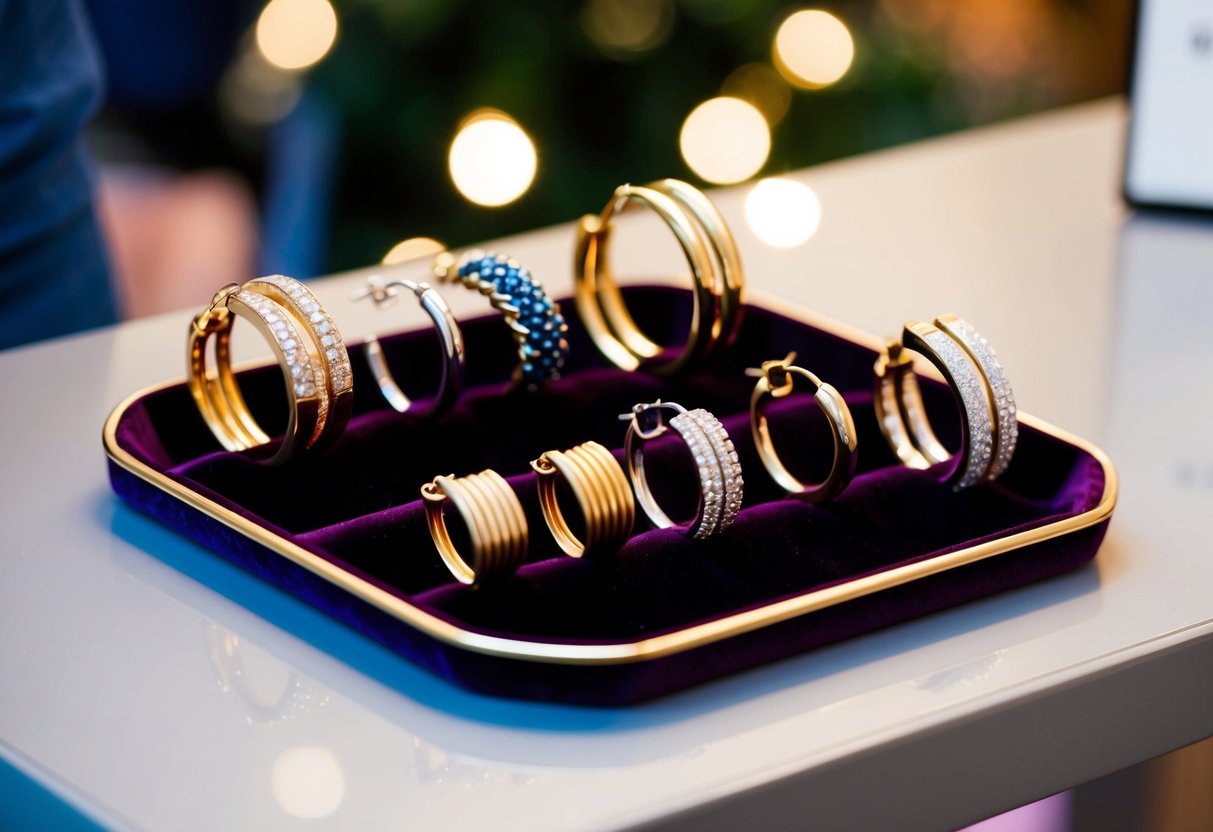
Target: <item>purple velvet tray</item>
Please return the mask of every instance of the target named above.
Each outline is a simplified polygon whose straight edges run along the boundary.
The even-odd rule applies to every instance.
[[[607,368],[570,315],[571,358],[563,378],[538,393],[506,392],[513,350],[498,316],[465,321],[469,386],[455,411],[434,422],[396,413],[382,402],[357,345],[350,349],[355,375],[355,414],[342,438],[324,455],[276,468],[216,448],[182,381],[140,391],[117,407],[106,424],[104,439],[113,489],[131,504],[426,668],[464,687],[495,695],[602,705],[638,702],[1079,567],[1095,555],[1115,503],[1114,467],[1097,448],[1022,414],[1019,447],[1001,481],[955,494],[929,473],[900,467],[878,431],[870,399],[876,342],[774,303],[750,306],[738,342],[714,367],[673,382]],[[583,562],[562,556],[543,523],[529,461],[543,452],[594,439],[621,454],[624,426],[615,416],[656,397],[714,411],[734,437],[746,480],[744,507],[733,527],[703,543],[640,523],[630,543],[613,556]],[[759,462],[748,428],[748,398],[753,382],[743,370],[793,350],[807,367],[845,393],[860,436],[856,479],[838,499],[819,507],[784,498]],[[524,503],[531,531],[529,563],[501,585],[469,588],[452,581],[428,537],[418,489],[436,474],[466,474],[490,467],[507,477]],[[832,454],[827,424],[808,394],[774,402],[768,415],[781,453],[806,479],[821,475]],[[422,330],[381,339],[397,378],[407,391],[435,390],[438,355],[432,332]],[[662,341],[678,342],[690,316],[687,292],[642,286],[628,291],[639,324]],[[246,398],[266,429],[282,428],[281,373],[274,364],[240,373]],[[690,514],[695,491],[678,443],[656,442],[648,464],[673,473],[662,503]],[[923,394],[944,443],[959,434],[958,418],[946,386],[927,378]]]

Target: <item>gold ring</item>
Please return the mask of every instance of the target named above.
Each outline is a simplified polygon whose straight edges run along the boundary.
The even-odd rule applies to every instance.
[[[883,434],[904,464],[921,470],[952,459],[943,480],[959,490],[1001,477],[1012,459],[1018,436],[1017,410],[1013,393],[997,355],[984,338],[967,322],[951,314],[936,318],[933,323],[917,320],[906,323],[901,341],[890,341],[876,363],[875,410]],[[959,404],[962,424],[960,449],[953,455],[940,443],[930,426],[908,350],[919,352],[940,370]]]
[[[412,293],[431,320],[438,335],[441,352],[441,378],[439,389],[426,415],[437,415],[449,410],[461,394],[464,380],[465,356],[462,333],[457,321],[441,295],[428,284],[398,279],[386,282],[378,274],[368,277],[367,286],[351,293],[350,299],[356,301],[370,297],[379,308],[390,306],[398,298],[400,289],[405,289]],[[412,410],[413,402],[398,385],[391,372],[378,337],[370,334],[364,341],[364,354],[372,374],[384,398],[397,412],[404,413]]]
[[[479,473],[457,478],[452,475],[439,476],[421,488],[428,528],[443,561],[457,580],[468,585],[480,583],[484,580],[511,575],[524,561],[528,544],[528,529],[524,510],[517,496],[503,478],[493,470],[487,469]],[[457,550],[450,536],[442,509],[448,500],[456,507],[466,528],[471,548],[470,564]]]
[[[569,556],[577,558],[587,555],[616,550],[626,542],[634,525],[635,503],[624,472],[609,451],[603,445],[590,441],[566,451],[547,451],[530,464],[536,473],[541,508],[548,526],[560,548]],[[568,484],[580,509],[584,523],[583,541],[572,532],[560,508],[556,486],[557,474],[561,475]]]
[[[810,502],[821,502],[832,498],[842,491],[851,480],[856,466],[857,433],[847,403],[834,387],[821,381],[815,374],[793,364],[796,354],[791,352],[785,359],[764,362],[759,370],[747,370],[747,374],[759,376],[750,400],[751,429],[754,441],[765,468],[774,480],[791,495]],[[767,409],[771,400],[786,397],[792,393],[797,375],[815,387],[814,398],[830,424],[834,452],[832,465],[825,481],[815,485],[806,485],[789,472],[774,449],[767,417]]]
[[[673,429],[685,443],[697,467],[699,487],[699,501],[695,517],[685,526],[695,539],[704,539],[729,527],[734,521],[741,506],[744,485],[737,453],[724,427],[715,416],[703,409],[688,410],[680,405],[659,401],[649,404],[636,404],[630,413],[621,415],[619,419],[629,421],[625,442],[625,458],[637,501],[652,523],[660,529],[678,526],[658,505],[649,485],[645,464],[644,447],[646,442]],[[666,411],[675,414],[667,420],[663,417]]]
[[[621,185],[599,216],[587,215],[579,223],[574,269],[576,305],[581,318],[599,351],[613,364],[632,372],[642,367],[658,375],[673,376],[702,363],[733,340],[742,322],[744,277],[736,244],[721,215],[702,192],[686,183],[667,178],[645,186]],[[644,335],[635,323],[620,292],[607,256],[613,217],[633,202],[648,206],[670,227],[682,248],[692,273],[693,305],[689,337],[676,356],[666,359],[659,358],[667,350]]]
[[[301,282],[285,276],[269,276],[238,284],[229,284],[215,294],[209,306],[191,321],[187,347],[188,382],[191,394],[206,424],[226,451],[244,451],[270,442],[270,438],[254,419],[244,399],[231,366],[230,341],[235,314],[250,322],[268,340],[284,374],[291,411],[282,443],[266,463],[280,463],[303,451],[317,450],[332,443],[348,423],[353,401],[353,384],[349,358],[335,323],[313,295]],[[208,344],[214,338],[214,367],[209,367]]]

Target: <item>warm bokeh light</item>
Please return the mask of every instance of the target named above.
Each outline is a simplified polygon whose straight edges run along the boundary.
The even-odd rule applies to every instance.
[[[672,0],[589,0],[582,12],[582,25],[590,39],[607,55],[625,60],[659,46],[667,40],[671,32],[675,16]]]
[[[854,55],[854,42],[845,24],[832,14],[819,10],[803,10],[794,13],[786,19],[777,32],[773,49],[774,63],[788,81],[802,87],[815,89],[830,85],[842,78],[851,65]]]
[[[533,182],[537,168],[537,156],[535,146],[524,130],[509,116],[494,110],[471,115],[465,120],[452,142],[448,157],[449,171],[456,187],[464,197],[475,204],[492,207],[504,205],[517,199],[525,193]]]
[[[747,222],[753,232],[762,242],[777,248],[790,248],[803,244],[813,236],[819,227],[821,212],[820,202],[811,188],[797,181],[779,178],[768,178],[757,183],[746,197],[744,207]]]
[[[766,63],[750,63],[742,66],[733,71],[725,80],[721,89],[723,95],[741,99],[754,105],[762,114],[770,126],[778,124],[785,116],[789,107],[791,98],[791,90],[787,82],[773,69]]]
[[[702,103],[691,112],[683,124],[680,136],[680,149],[687,164],[701,179],[718,184],[729,184],[744,181],[758,172],[768,157],[771,142],[768,124],[761,113],[751,103],[730,97],[718,97]]]
[[[327,817],[337,811],[345,798],[346,784],[343,767],[333,752],[324,746],[299,746],[284,750],[274,761],[271,774],[271,788],[275,799],[283,811],[295,818],[312,819]]]
[[[282,69],[299,70],[317,63],[329,52],[337,35],[337,16],[329,0],[271,0],[262,11],[256,26],[256,39],[259,50],[268,62]]]
[[[426,237],[415,237],[403,240],[391,248],[383,257],[382,264],[389,265],[406,262],[427,257],[445,250],[445,246],[437,240]]]
[[[226,113],[238,124],[256,127],[263,127],[284,118],[294,107],[302,95],[301,79],[298,73],[282,69],[269,63],[257,48],[247,44],[225,72],[219,84],[219,102]]]

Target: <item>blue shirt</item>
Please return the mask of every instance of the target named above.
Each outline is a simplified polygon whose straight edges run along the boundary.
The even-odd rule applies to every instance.
[[[82,6],[74,0],[0,0],[0,348],[110,323],[118,317],[103,241],[94,209],[92,173],[81,133],[101,100],[103,72]]]

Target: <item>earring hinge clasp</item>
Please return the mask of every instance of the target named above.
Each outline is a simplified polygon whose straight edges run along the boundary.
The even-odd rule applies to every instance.
[[[770,393],[773,398],[780,398],[791,394],[793,387],[793,380],[788,371],[795,361],[797,356],[796,352],[792,351],[783,359],[764,361],[759,368],[746,368],[745,373],[748,377],[765,378],[770,389]]]

